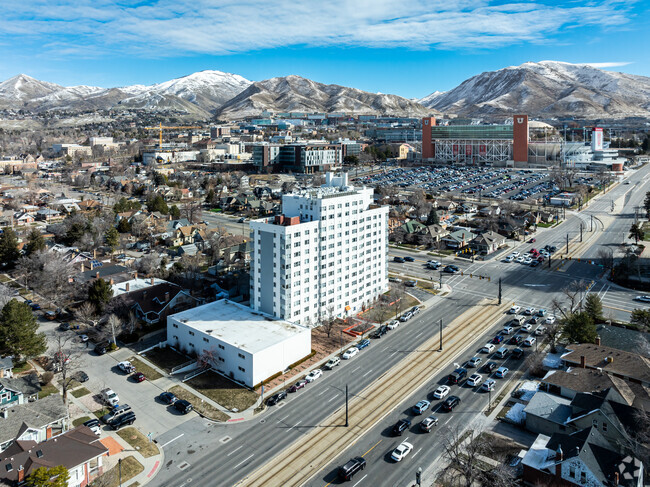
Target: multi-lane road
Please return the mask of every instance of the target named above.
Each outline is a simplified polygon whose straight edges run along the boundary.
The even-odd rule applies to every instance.
[[[594,281],[590,291],[600,293],[607,308],[624,318],[635,305],[632,299],[635,294],[602,281],[603,268],[573,259],[560,266],[532,268],[494,260],[459,263],[464,273],[442,277],[453,289],[449,296],[433,298],[426,310],[406,324],[373,343],[370,347],[297,393],[290,394],[289,399],[246,422],[214,425],[198,417],[174,428],[157,438],[165,453],[165,463],[151,485],[177,487],[195,485],[235,485],[314,429],[322,426],[328,417],[344,406],[344,389],[347,384],[353,397],[352,403],[361,408],[364,398],[358,395],[387,371],[394,367],[420,345],[438,333],[438,320],[447,323],[486,297],[496,298],[501,277],[504,302],[549,309],[552,298],[560,296],[560,290],[573,280]],[[335,468],[353,455],[367,454],[368,468],[355,479],[355,485],[407,485],[418,465],[425,469],[441,452],[437,430],[466,426],[487,404],[487,395],[467,387],[453,387],[462,400],[461,406],[451,414],[438,413],[438,401],[433,401],[433,414],[440,416],[440,426],[429,435],[418,432],[417,421],[398,441],[387,432],[397,419],[408,415],[408,409],[420,399],[431,398],[430,394],[451,370],[447,365],[438,369],[434,380],[423,382],[417,390],[404,391],[402,405],[367,431],[358,431],[358,441],[323,470],[315,471],[309,485],[324,485],[333,480]],[[559,247],[566,243],[566,234],[571,239],[570,250],[579,244],[577,237],[583,222],[584,257],[594,258],[598,247],[619,244],[620,233],[629,231],[630,219],[612,219],[610,197],[624,215],[632,214],[646,190],[644,178],[649,168],[643,168],[632,176],[630,185],[619,185],[579,214],[569,213],[566,221],[556,228],[540,231],[535,244],[520,244],[519,251],[551,244]],[[391,271],[417,277],[439,278],[439,273],[425,270],[424,263],[431,257],[423,253],[415,256],[415,263],[391,264]],[[453,361],[460,363],[473,356],[478,348],[500,328],[501,322],[486,323],[481,335],[467,337],[469,349]],[[410,456],[399,464],[390,463],[389,456],[395,445],[407,438],[415,447]],[[592,213],[596,218],[596,231],[588,232]],[[505,365],[514,369],[518,363],[509,358]],[[399,251],[391,251],[391,255],[414,255]],[[490,276],[490,280],[478,279],[476,275]],[[502,388],[504,381],[500,379],[497,387]]]

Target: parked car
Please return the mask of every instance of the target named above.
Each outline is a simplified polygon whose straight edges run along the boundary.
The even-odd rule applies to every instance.
[[[77,371],[73,376],[74,379],[81,383],[86,382],[90,379],[89,378],[87,374],[83,371],[79,370],[81,371]]]
[[[547,329],[543,326],[541,325],[537,327],[534,332],[537,336],[543,335],[546,330]]]
[[[380,338],[387,333],[389,329],[387,325],[382,325],[374,332],[369,336],[372,338],[378,339]]]
[[[362,457],[356,457],[347,462],[345,465],[339,467],[338,472],[338,476],[340,480],[347,481],[351,480],[356,473],[366,468],[366,460]]]
[[[108,388],[101,390],[100,395],[103,401],[110,406],[116,406],[119,402],[119,398],[117,394],[111,389],[109,388]]]
[[[353,357],[359,352],[359,349],[355,347],[351,347],[343,353],[342,358],[342,359],[347,360],[351,359]]]
[[[415,306],[409,311],[414,315],[415,315],[419,313],[421,309],[420,308],[419,306]]]
[[[268,398],[266,401],[267,406],[272,406],[287,398],[287,392],[285,391],[281,391],[277,393]]]
[[[392,330],[398,327],[400,323],[401,322],[397,320],[393,320],[387,325],[386,325],[388,330]]]
[[[136,373],[132,375],[134,381],[138,383],[142,382],[146,380],[146,376],[141,372],[136,372]]]
[[[481,389],[485,391],[493,391],[497,382],[493,379],[488,379],[482,384]]]
[[[545,321],[546,324],[554,324],[556,320],[557,319],[553,316],[551,315],[547,317]]]
[[[295,392],[300,389],[304,388],[307,383],[308,382],[304,379],[302,379],[291,386],[288,390],[288,392],[292,393]]]
[[[334,367],[339,365],[340,363],[340,358],[338,357],[332,357],[324,366],[325,369],[328,370],[332,370]]]
[[[459,403],[460,405],[461,400],[458,396],[450,396],[443,402],[441,408],[446,411],[452,411]]]
[[[396,436],[401,436],[404,431],[408,429],[411,425],[411,421],[408,419],[400,419],[394,426],[392,429],[393,434]]]
[[[178,399],[173,393],[169,392],[162,392],[158,397],[160,400],[162,402],[170,405],[177,401]]]
[[[94,348],[95,353],[99,354],[97,355],[102,355],[108,352],[108,344],[104,343],[98,343]]]
[[[180,399],[176,401],[175,401],[173,405],[175,409],[183,414],[188,414],[191,410],[192,412],[193,408],[192,404],[188,401],[186,400]]]
[[[322,370],[318,369],[315,369],[310,372],[305,378],[305,380],[309,383],[310,383],[316,380],[322,376]]]
[[[411,408],[414,414],[421,414],[426,411],[429,407],[430,406],[430,402],[426,400],[421,400]]]
[[[356,347],[360,350],[361,350],[369,346],[370,344],[370,340],[368,339],[364,339],[362,340],[356,344]]]
[[[437,399],[442,399],[446,397],[449,393],[451,389],[450,388],[450,387],[446,385],[442,385],[436,389],[433,394],[433,397]]]
[[[71,327],[70,323],[66,322],[62,323],[61,323],[58,328],[62,331],[67,331],[71,329]]]
[[[108,424],[117,417],[127,412],[131,411],[131,407],[127,404],[122,404],[124,405],[119,405],[115,407],[108,413],[104,415],[101,419],[104,423]]]
[[[537,312],[537,316],[542,317],[544,317],[546,314],[546,310],[544,309],[539,309]]]
[[[413,445],[407,442],[402,442],[399,446],[395,448],[391,455],[392,460],[398,462],[405,458],[413,449]]]
[[[101,434],[101,425],[99,421],[99,419],[95,418],[87,421],[83,423],[83,425],[88,427],[98,436],[102,435]]]
[[[135,371],[135,367],[128,361],[122,361],[117,364],[117,367],[123,372],[128,374],[133,372]]]
[[[496,377],[501,378],[505,378],[509,371],[510,370],[506,367],[500,367],[496,370],[495,375]]]
[[[474,357],[468,361],[467,364],[470,367],[475,368],[479,366],[482,362],[482,358],[478,357]]]
[[[88,342],[89,338],[88,335],[84,334],[80,334],[82,335],[79,335],[79,341],[83,343]]]
[[[409,311],[405,312],[400,318],[401,323],[402,322],[405,322],[412,318],[413,314]]]
[[[433,426],[436,426],[438,423],[438,418],[434,416],[430,416],[426,418],[420,423],[420,429],[425,432],[430,432]]]
[[[109,422],[109,426],[114,430],[118,430],[122,427],[128,425],[132,425],[135,421],[136,417],[134,411],[130,411],[118,416]]]
[[[467,381],[467,384],[472,387],[474,387],[478,385],[482,382],[482,376],[479,374],[472,374]]]

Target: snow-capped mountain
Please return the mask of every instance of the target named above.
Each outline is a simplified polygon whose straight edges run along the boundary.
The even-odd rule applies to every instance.
[[[413,100],[423,105],[428,107],[433,105],[434,104],[436,99],[443,95],[445,92],[438,91],[434,91],[434,92],[422,98]]]
[[[351,114],[372,114],[422,116],[433,113],[434,111],[408,99],[393,95],[371,93],[352,88],[335,85],[327,85],[294,75],[279,77],[253,83],[246,89],[223,105],[217,112],[217,117],[223,119],[234,119],[257,115],[266,110],[274,112],[341,112]]]
[[[57,110],[83,110],[119,108],[136,108],[154,111],[167,110],[177,111],[203,118],[209,117],[217,108],[247,87],[252,83],[239,75],[213,71],[202,71],[180,78],[149,86],[137,85],[114,88],[105,88],[86,86],[65,87],[51,83],[43,82],[22,74],[0,83],[0,108],[21,108],[34,111]]]
[[[552,61],[532,62],[480,74],[465,81],[456,88],[438,95],[433,94],[419,101],[425,105],[443,112],[467,116],[476,115],[501,115],[517,113],[545,116],[572,116],[592,118],[611,117],[650,116],[650,78],[598,69],[586,64],[574,64]]]

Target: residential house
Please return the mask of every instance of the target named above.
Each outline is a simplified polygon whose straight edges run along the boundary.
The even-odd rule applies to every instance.
[[[449,230],[441,225],[437,224],[427,225],[427,229],[429,234],[433,240],[434,243],[438,243],[442,241],[442,239],[450,234]]]
[[[40,384],[40,380],[37,374],[34,372],[31,374],[15,378],[7,377],[0,378],[0,410],[17,405],[21,405],[29,401],[36,400],[42,389]]]
[[[484,206],[479,209],[479,212],[480,216],[485,217],[496,216],[500,215],[501,211],[501,208],[497,205],[487,205],[489,206]]]
[[[13,357],[5,357],[0,359],[0,378],[9,378],[13,377]]]
[[[647,359],[636,353],[627,352],[602,345],[586,343],[582,344],[572,344],[568,346],[568,351],[561,358],[566,367],[578,367],[594,369],[630,382],[642,385],[646,387],[650,386],[650,364]]]
[[[191,296],[189,292],[177,285],[157,278],[141,279],[137,278],[118,284],[112,284],[114,298],[112,303],[124,308],[133,310],[137,317],[150,324],[158,323],[168,315],[199,305],[201,301]]]
[[[24,225],[33,223],[35,219],[33,214],[22,212],[15,212],[13,216],[13,220],[15,225]]]
[[[572,413],[571,402],[569,399],[539,391],[537,391],[524,409],[525,421],[525,428],[529,431],[533,433],[550,435],[556,432],[566,432],[566,421],[570,418]]]
[[[474,239],[476,235],[470,231],[465,229],[460,229],[450,233],[446,236],[442,238],[442,242],[444,242],[448,248],[455,250],[459,250],[464,248],[468,246],[470,241]]]
[[[86,213],[94,213],[100,211],[102,207],[101,203],[99,201],[90,199],[91,200],[84,200],[78,203],[77,204],[81,212]]]
[[[470,241],[470,247],[476,252],[485,255],[493,253],[505,244],[506,238],[498,233],[491,231],[487,231],[477,236]]]
[[[444,210],[447,214],[451,214],[455,212],[457,210],[458,206],[456,203],[450,200],[436,200],[433,204],[434,207],[440,210]]]
[[[63,215],[59,211],[49,208],[42,208],[36,212],[36,220],[48,222],[59,220],[63,218]]]
[[[466,203],[461,204],[460,208],[461,209],[459,210],[466,214],[475,213],[479,212],[475,204],[466,202]]]
[[[103,265],[98,266],[91,261],[90,264],[90,270],[86,270],[79,273],[73,277],[74,281],[78,283],[85,283],[98,278],[108,279],[112,279],[115,281],[121,281],[130,279],[129,272],[130,272],[128,268],[124,266],[115,264]],[[81,269],[86,268],[82,262]]]
[[[0,451],[4,451],[12,444],[17,441],[33,441],[40,442],[62,433],[68,429],[68,410],[60,395],[53,394],[34,402],[27,402],[23,404],[10,406],[0,413]]]
[[[571,434],[557,433],[550,436],[540,434],[522,460],[523,470],[523,480],[525,485],[542,485],[551,487],[580,486],[606,487],[615,485],[626,487],[643,487],[644,466],[639,460],[625,453],[619,453],[618,447],[607,440],[595,426]]]
[[[103,457],[107,455],[109,451],[107,447],[103,445],[99,437],[87,426],[80,426],[45,441],[28,440],[15,443],[6,450],[0,454],[0,481],[7,485],[18,487],[24,485],[25,478],[30,476],[39,466],[48,468],[61,465],[67,468],[69,475],[68,487],[85,487],[103,473]]]

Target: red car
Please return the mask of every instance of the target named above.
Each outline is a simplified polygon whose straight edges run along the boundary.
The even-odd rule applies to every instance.
[[[289,388],[289,392],[295,392],[300,389],[304,388],[307,383],[307,381],[303,379],[293,385]]]
[[[132,376],[135,381],[139,383],[145,381],[146,379],[145,375],[141,372],[137,372]]]
[[[535,243],[536,241],[536,239],[535,238],[531,238],[529,241],[529,243]]]

